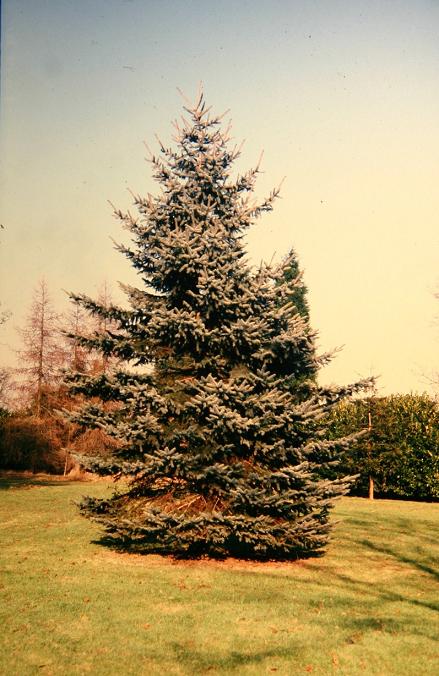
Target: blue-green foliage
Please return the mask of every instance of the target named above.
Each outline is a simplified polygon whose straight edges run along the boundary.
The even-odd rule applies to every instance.
[[[82,503],[84,513],[98,520],[116,541],[134,549],[190,556],[202,555],[295,558],[321,552],[329,537],[329,512],[335,498],[347,492],[349,478],[321,479],[320,467],[336,460],[339,451],[349,440],[326,441],[321,420],[342,398],[365,387],[363,382],[346,388],[318,388],[315,377],[322,360],[315,352],[315,334],[293,301],[298,280],[285,274],[285,266],[253,269],[247,260],[242,238],[255,219],[272,210],[277,190],[257,206],[252,197],[258,169],[234,178],[231,169],[240,152],[230,147],[219,118],[211,116],[202,98],[179,129],[176,149],[161,146],[160,156],[151,158],[154,176],[160,187],[157,197],[134,197],[135,214],[115,212],[132,236],[132,247],[119,247],[142,278],[142,288],[125,287],[130,308],[106,307],[80,294],[72,298],[95,315],[107,317],[117,327],[93,338],[79,338],[77,343],[125,361],[125,367],[96,376],[77,374],[71,377],[71,392],[90,398],[90,403],[73,417],[77,424],[101,429],[117,443],[109,456],[86,460],[89,469],[129,480],[129,487],[106,502],[89,498]]]

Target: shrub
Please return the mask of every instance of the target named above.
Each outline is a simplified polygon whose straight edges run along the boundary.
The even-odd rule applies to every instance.
[[[69,470],[73,466],[73,461],[68,461],[66,466],[66,453],[63,447],[63,429],[43,419],[39,420],[34,417],[16,414],[7,416],[0,427],[0,465],[2,469],[22,471],[27,470],[34,472],[45,472],[58,474],[63,473],[65,469]]]
[[[330,437],[336,437],[341,434],[348,434],[365,430],[365,434],[358,440],[354,447],[343,454],[341,468],[336,471],[360,474],[351,491],[364,496],[368,490],[369,476],[373,477],[377,493],[382,496],[426,500],[439,500],[439,410],[437,402],[426,395],[407,394],[384,397],[374,397],[341,404],[333,414],[330,429]],[[371,425],[369,430],[369,413]]]

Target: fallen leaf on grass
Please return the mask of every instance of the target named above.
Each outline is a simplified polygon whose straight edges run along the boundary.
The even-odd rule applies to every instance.
[[[348,637],[346,641],[349,644],[355,644],[360,641],[360,640],[362,636],[361,632],[357,632]]]

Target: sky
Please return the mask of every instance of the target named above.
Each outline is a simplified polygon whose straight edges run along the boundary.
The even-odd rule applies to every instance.
[[[245,141],[236,172],[249,170],[265,152],[256,196],[261,199],[285,179],[274,211],[258,221],[247,236],[251,261],[279,260],[294,246],[308,287],[312,326],[318,331],[321,351],[343,347],[321,375],[321,382],[342,384],[376,374],[379,394],[432,391],[429,378],[439,370],[439,302],[434,295],[439,289],[439,193],[438,186],[439,122],[439,0],[422,0],[180,0],[2,0],[0,139],[0,251],[0,302],[14,314],[0,330],[0,363],[13,364],[19,341],[16,326],[22,326],[37,282],[44,276],[57,307],[67,306],[65,290],[96,295],[105,279],[119,301],[117,281],[132,283],[137,280],[127,260],[114,250],[113,240],[124,241],[126,236],[113,216],[109,200],[124,211],[132,205],[128,188],[139,194],[158,192],[145,157],[145,142],[155,151],[158,147],[155,134],[166,144],[172,143],[172,121],[180,116],[185,102],[177,88],[194,101],[200,84],[214,112],[229,111],[235,143]]]

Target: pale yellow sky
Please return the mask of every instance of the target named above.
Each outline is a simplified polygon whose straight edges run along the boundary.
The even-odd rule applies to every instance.
[[[347,382],[372,373],[381,375],[379,386],[383,393],[429,390],[425,376],[439,369],[439,336],[433,320],[439,313],[439,304],[432,294],[439,288],[438,168],[439,140],[439,3],[431,1],[356,2],[341,0],[329,3],[316,1],[162,2],[99,0],[93,2],[4,0],[2,10],[1,173],[1,221],[6,227],[1,242],[1,302],[15,314],[0,336],[4,363],[13,361],[14,325],[21,324],[37,280],[44,275],[58,304],[64,303],[62,288],[94,294],[103,280],[133,281],[128,263],[113,250],[109,237],[124,237],[111,214],[108,199],[124,209],[131,204],[127,186],[140,193],[157,190],[144,159],[143,140],[153,147],[155,131],[167,143],[172,135],[171,122],[182,111],[177,86],[192,96],[202,79],[207,100],[220,112],[229,108],[236,142],[246,139],[238,171],[248,169],[265,152],[258,193],[261,197],[286,177],[276,209],[259,222],[249,235],[249,252],[255,263],[295,248],[303,265],[310,298],[312,323],[319,332],[322,349],[345,345],[343,350],[321,376],[324,381]]]

